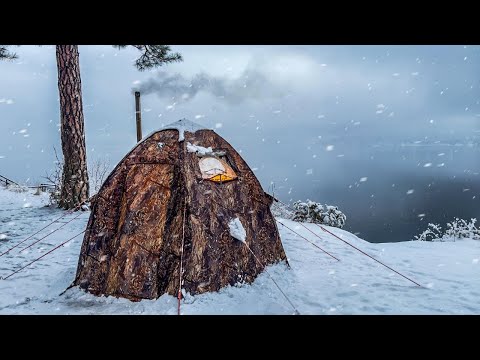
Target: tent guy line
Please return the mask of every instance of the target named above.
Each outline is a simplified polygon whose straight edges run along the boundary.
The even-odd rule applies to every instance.
[[[340,260],[328,252],[323,249],[319,246],[313,242],[309,240],[305,237],[301,235],[292,229],[281,222],[277,219],[276,220],[277,222],[292,232],[297,235],[301,238],[305,240],[317,248],[331,257],[337,261],[341,261]],[[311,231],[312,233],[321,239],[320,237]]]
[[[52,234],[56,232],[67,225],[67,224],[80,217],[84,213],[80,213],[68,221],[64,223],[60,226],[52,231],[48,234],[35,241],[26,247],[22,249],[19,250],[19,252],[21,252],[26,250],[30,248],[42,240],[46,238]]]
[[[34,263],[40,260],[47,255],[53,252],[63,246],[69,242],[82,234],[88,230],[86,229],[74,236],[63,242],[47,252],[24,266],[12,272],[12,273],[5,277],[0,277],[1,280],[6,280]]]
[[[411,279],[397,271],[368,254],[350,243],[334,234],[326,229],[322,226],[316,223],[315,223],[319,228],[333,236],[339,240],[350,246],[364,255],[370,258],[385,267],[404,278],[418,286],[424,288],[423,286]],[[289,210],[294,211],[291,207],[278,199],[274,200],[277,201],[287,207]]]
[[[402,274],[394,269],[378,260],[373,257],[355,246],[334,234],[320,225],[316,224],[318,226],[324,231],[328,233],[338,239],[342,241],[348,245],[352,247],[366,256],[377,262],[390,270],[404,278],[418,286],[424,288],[424,287],[415,281]]]
[[[258,263],[264,268],[264,270],[269,277],[275,285],[277,288],[283,295],[292,307],[294,310],[294,314],[296,315],[300,315],[299,311],[297,309],[293,303],[288,297],[284,291],[281,288],[268,271],[266,267],[257,257],[252,250],[246,243],[242,241],[242,242],[247,248],[253,256]]]
[[[81,208],[84,204],[92,199],[92,197],[89,199],[81,203],[74,208],[65,212],[64,214],[51,222],[36,232],[26,238],[14,246],[8,249],[0,255],[0,257],[4,256],[12,250],[16,248],[39,233],[60,220],[66,216]]]

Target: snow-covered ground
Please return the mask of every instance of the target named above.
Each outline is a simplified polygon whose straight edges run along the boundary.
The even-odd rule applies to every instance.
[[[480,314],[480,241],[434,242],[369,243],[343,230],[327,227],[331,231],[424,286],[420,288],[356,251],[312,224],[305,225],[322,238],[319,239],[295,222],[279,219],[288,226],[342,260],[337,262],[279,224],[280,233],[291,267],[281,264],[268,267],[268,272],[282,288],[301,314]],[[165,295],[154,301],[131,302],[124,299],[96,297],[74,288],[60,295],[70,284],[75,274],[82,235],[9,279],[0,281],[0,314],[177,314],[177,298]],[[265,271],[252,284],[224,288],[220,292],[186,297],[181,306],[182,314],[293,314],[293,309],[275,286]],[[18,193],[0,188],[0,254],[61,215],[63,211],[44,207],[48,200],[46,195],[35,196],[32,192]],[[0,276],[5,277],[11,272],[85,229],[89,213],[84,211],[78,218],[26,251],[18,252],[23,246],[0,258]],[[80,213],[65,216],[61,223],[49,227],[24,244],[30,244]]]

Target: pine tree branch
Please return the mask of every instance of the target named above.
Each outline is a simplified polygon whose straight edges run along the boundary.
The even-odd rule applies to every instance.
[[[166,45],[131,45],[142,53],[139,58],[135,61],[135,65],[139,71],[142,71],[162,66],[162,65],[174,62],[178,62],[183,61],[181,54],[177,53],[171,53],[170,46]],[[115,48],[122,49],[126,48],[129,45],[114,45]]]
[[[1,45],[0,46],[0,60],[13,60],[17,58],[18,58],[17,54],[12,52],[9,52],[7,48],[9,46]]]

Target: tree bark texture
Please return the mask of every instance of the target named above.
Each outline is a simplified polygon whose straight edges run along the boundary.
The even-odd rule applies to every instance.
[[[70,209],[87,200],[89,193],[89,182],[87,168],[83,109],[81,87],[81,81],[79,63],[79,54],[77,45],[56,45],[56,53],[58,73],[58,83],[60,102],[61,126],[61,139],[64,162],[61,191],[59,206],[66,209]]]
[[[185,132],[185,141],[178,142],[178,130],[164,130],[155,133],[137,145],[116,167],[104,183],[94,203],[82,246],[74,284],[96,295],[111,295],[137,301],[143,299],[155,299],[165,293],[176,295],[179,288],[179,273],[182,248],[183,223],[185,227],[183,254],[183,289],[192,294],[216,291],[225,286],[242,282],[251,283],[266,265],[287,260],[270,207],[272,199],[266,196],[254,174],[238,153],[222,138],[211,130],[200,130],[193,133]],[[238,176],[235,180],[222,183],[202,179],[197,155],[186,150],[186,142],[226,152],[226,160]],[[228,224],[230,220],[238,217],[246,231],[246,242],[263,264],[258,263],[244,244],[231,236]]]

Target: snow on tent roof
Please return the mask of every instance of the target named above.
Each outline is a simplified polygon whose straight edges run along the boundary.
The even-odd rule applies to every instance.
[[[167,124],[159,130],[175,129],[179,131],[179,142],[184,141],[184,132],[187,131],[193,133],[194,133],[199,130],[203,130],[207,128],[199,124],[193,122],[184,118],[170,124]]]
[[[184,141],[184,132],[187,131],[193,133],[199,130],[211,130],[211,129],[183,118],[175,122],[166,125],[162,127],[151,132],[145,136],[137,143],[133,146],[132,150],[139,145],[156,133],[163,130],[175,129],[179,131],[179,142]]]

